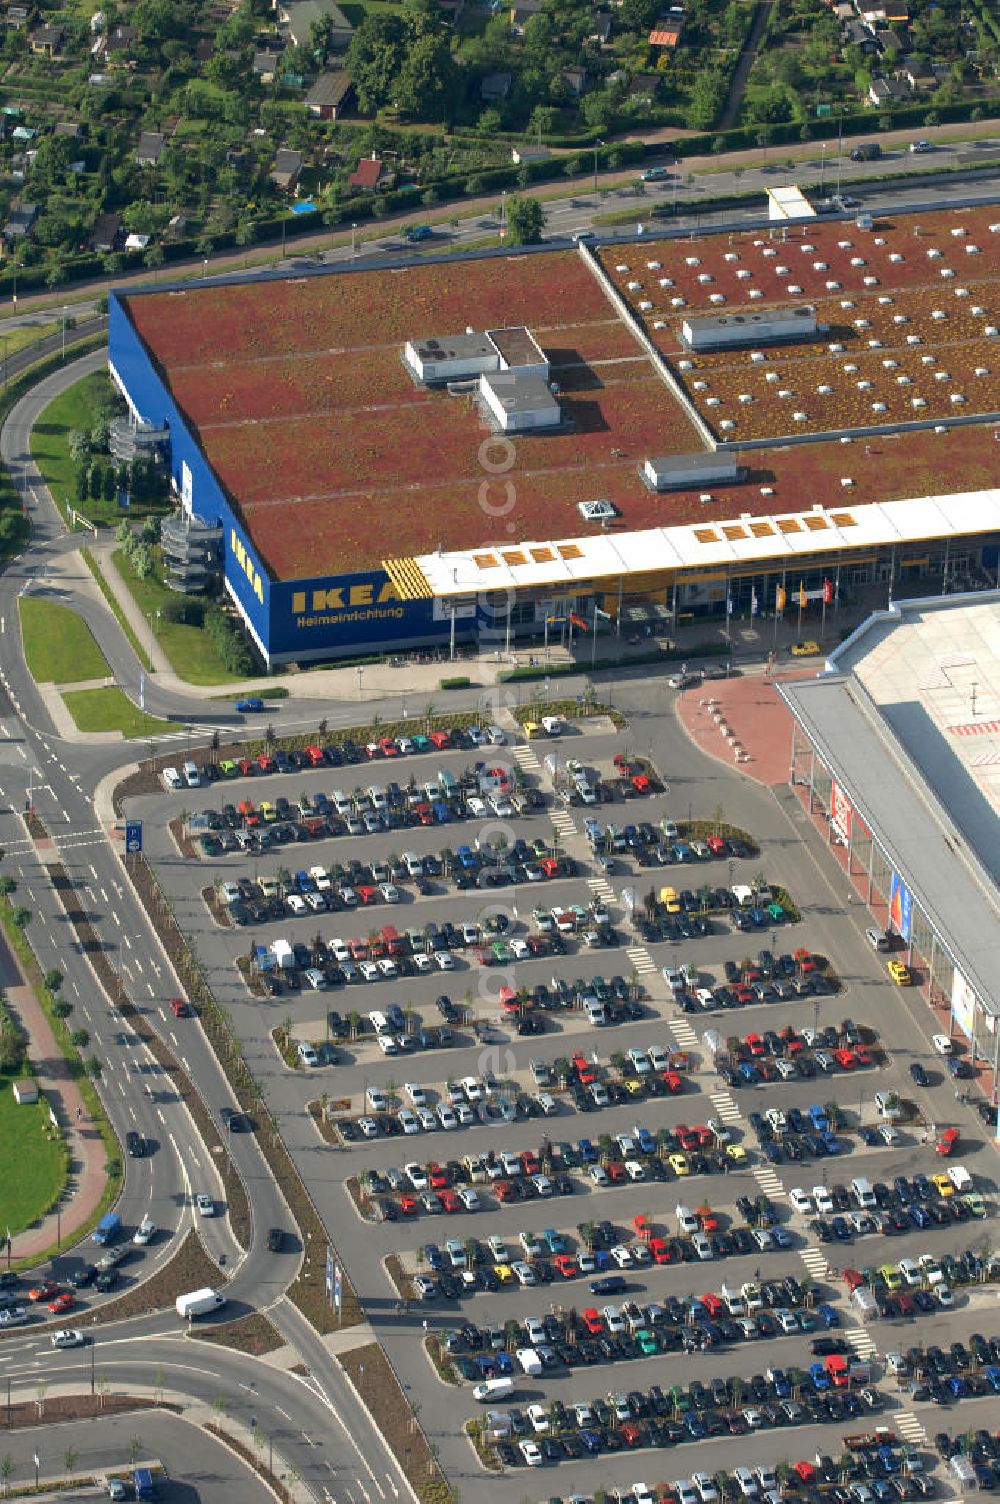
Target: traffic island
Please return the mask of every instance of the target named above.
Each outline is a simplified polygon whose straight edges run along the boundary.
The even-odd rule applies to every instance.
[[[373,1343],[340,1354],[340,1364],[411,1485],[424,1504],[453,1504],[455,1496],[439,1467],[431,1447],[384,1351],[379,1344]]]
[[[285,1340],[269,1320],[258,1311],[231,1322],[192,1330],[191,1334],[193,1338],[223,1346],[256,1357],[262,1357],[285,1346]]]

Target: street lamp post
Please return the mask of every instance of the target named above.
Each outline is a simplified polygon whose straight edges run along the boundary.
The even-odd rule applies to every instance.
[[[360,702],[362,698],[362,684],[364,669],[364,665],[357,665],[358,685],[358,696]]]
[[[356,240],[357,224],[352,222],[351,231],[351,252],[352,258],[356,256]]]
[[[594,175],[593,190],[596,196],[598,189],[598,156],[599,150],[604,144],[603,140],[599,140],[595,143],[594,150]]]

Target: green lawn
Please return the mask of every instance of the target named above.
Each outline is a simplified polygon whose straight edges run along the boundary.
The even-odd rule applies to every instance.
[[[86,732],[121,731],[126,738],[146,738],[179,729],[175,723],[153,717],[140,711],[118,687],[110,687],[66,692],[63,697],[67,707],[80,730]]]
[[[72,683],[105,677],[110,673],[109,666],[86,625],[76,613],[62,605],[39,597],[25,596],[18,601],[26,660],[30,671],[36,682]]]
[[[0,1076],[0,1235],[5,1237],[8,1227],[12,1236],[42,1218],[55,1204],[65,1185],[68,1155],[61,1133],[50,1126],[47,1103],[18,1105],[14,1097],[10,1079]]]
[[[234,682],[234,676],[226,670],[207,635],[199,627],[169,622],[161,618],[155,620],[156,639],[168,658],[175,673],[181,678],[194,684],[211,685]],[[146,617],[160,610],[168,600],[177,601],[176,593],[169,590],[155,573],[144,579],[138,578],[123,550],[116,550],[113,556],[116,567],[129,588],[139,608]]]
[[[0,324],[0,332],[5,342],[6,355],[10,356],[21,350],[41,341],[59,330],[61,326],[59,322],[38,325],[20,326],[5,332]],[[68,338],[72,336],[73,331],[68,331]]]
[[[63,510],[75,503],[75,465],[69,456],[68,441],[70,432],[76,429],[89,430],[97,420],[100,403],[108,388],[108,376],[100,371],[86,377],[73,385],[50,403],[33,429],[31,441],[32,456],[58,505]],[[97,521],[99,510],[104,503],[87,501],[84,510]],[[117,504],[113,502],[114,512],[117,516]]]

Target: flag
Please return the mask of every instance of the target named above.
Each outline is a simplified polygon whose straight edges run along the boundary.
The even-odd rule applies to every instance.
[[[605,620],[611,620],[611,613],[603,610],[595,606],[593,610],[594,617]]]
[[[825,605],[832,603],[833,599],[833,586],[832,581],[827,578],[823,580],[822,593],[822,600]]]
[[[800,584],[798,594],[798,603],[799,607],[804,609],[807,605],[807,598],[803,583],[800,580]]]
[[[589,625],[580,615],[570,612],[570,622],[579,629],[585,631],[590,631]]]
[[[731,616],[733,613],[733,598],[728,594],[726,602],[726,612],[727,616]]]
[[[759,607],[758,598],[755,589],[752,589],[751,598],[751,617],[755,616],[758,612]]]
[[[333,1268],[332,1251],[328,1243],[326,1253],[325,1281],[327,1297],[332,1296],[333,1290]]]
[[[776,612],[780,614],[784,610],[786,602],[786,589],[782,584],[776,587],[775,608]]]

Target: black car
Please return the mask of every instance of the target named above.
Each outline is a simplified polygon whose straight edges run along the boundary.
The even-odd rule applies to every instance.
[[[67,1278],[67,1283],[75,1289],[86,1287],[93,1282],[98,1272],[95,1266],[90,1264],[85,1264],[70,1273]]]
[[[267,1238],[267,1247],[270,1252],[282,1252],[285,1240],[285,1233],[281,1228],[273,1227],[268,1231]]]
[[[129,1130],[126,1135],[126,1146],[129,1157],[138,1158],[146,1157],[147,1147],[146,1141],[142,1134],[134,1130]]]
[[[108,1269],[100,1270],[96,1275],[94,1282],[96,1289],[102,1292],[106,1292],[113,1288],[118,1283],[120,1276],[118,1268],[113,1267]]]

